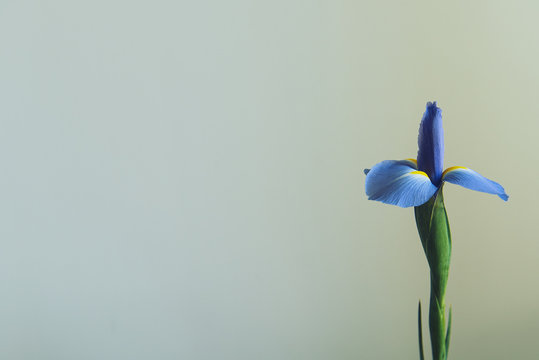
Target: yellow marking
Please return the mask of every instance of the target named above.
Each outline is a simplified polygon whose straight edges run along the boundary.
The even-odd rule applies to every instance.
[[[417,165],[417,160],[415,159],[409,158],[404,160],[410,161],[414,163],[415,163],[416,167]]]
[[[452,166],[454,167],[450,167],[443,171],[442,175],[442,179],[448,172],[458,169],[467,169],[466,167],[458,166]]]
[[[428,178],[428,176],[425,172],[421,171],[412,171],[414,172],[410,172],[410,174],[415,174],[422,175]]]

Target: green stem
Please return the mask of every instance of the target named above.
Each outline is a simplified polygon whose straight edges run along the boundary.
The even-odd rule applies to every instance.
[[[447,347],[450,343],[445,339],[450,334],[446,334],[445,319],[445,294],[448,277],[451,251],[451,238],[447,215],[443,200],[442,187],[437,192],[427,203],[415,208],[415,212],[416,222],[421,240],[430,269],[431,285],[431,289],[429,313],[429,325],[433,358],[435,360],[447,360]]]
[[[431,273],[431,289],[429,313],[429,328],[430,330],[433,359],[438,360],[446,360],[445,337],[445,308],[443,295],[440,294],[436,284],[437,280]]]

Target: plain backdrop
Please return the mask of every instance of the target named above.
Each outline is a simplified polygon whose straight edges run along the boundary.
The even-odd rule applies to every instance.
[[[511,198],[506,203],[494,196],[446,185],[445,196],[453,238],[453,257],[446,301],[454,307],[450,359],[538,359],[539,276],[537,135],[539,131],[539,6],[537,1],[133,1],[3,0],[0,6],[0,357],[4,359],[135,359],[238,360],[417,359],[417,301],[429,302],[428,270],[411,210],[366,200],[363,169],[383,160],[416,157],[418,126],[427,101],[436,100],[443,111],[447,166],[465,165],[502,184]]]

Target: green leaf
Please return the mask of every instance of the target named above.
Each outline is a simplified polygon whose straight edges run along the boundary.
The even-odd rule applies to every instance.
[[[438,279],[443,281],[439,288],[445,290],[449,269],[451,250],[451,237],[448,219],[443,199],[442,186],[427,203],[415,208],[415,212],[416,222],[421,241],[431,270]]]
[[[452,313],[452,308],[450,305],[449,312],[448,320],[448,324],[445,341],[446,354],[446,358],[447,360],[449,346],[450,342],[451,329]]]
[[[428,263],[430,269],[431,285],[431,291],[429,313],[429,325],[433,359],[436,360],[446,360],[447,356],[445,316],[445,294],[449,271],[451,252],[451,239],[448,219],[443,200],[443,196],[442,187],[440,187],[433,197],[426,203],[415,208],[415,214],[416,222],[421,241]]]
[[[421,307],[421,301],[419,301],[418,310],[418,330],[419,344],[419,348],[420,360],[424,360],[423,340],[422,331],[422,326]]]

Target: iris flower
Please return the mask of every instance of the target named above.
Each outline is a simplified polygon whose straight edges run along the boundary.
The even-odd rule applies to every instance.
[[[420,125],[418,141],[419,149],[417,159],[395,160],[386,160],[376,164],[370,169],[366,169],[366,193],[369,199],[403,207],[419,206],[427,202],[445,182],[456,184],[472,190],[498,195],[501,199],[508,201],[508,196],[501,185],[484,177],[478,173],[468,168],[460,166],[454,166],[443,170],[444,146],[444,140],[442,124],[441,109],[437,107],[436,102],[428,102]]]
[[[431,290],[429,313],[429,325],[433,360],[447,360],[451,326],[451,308],[449,312],[448,324],[446,329],[445,304],[445,292],[448,278],[451,252],[451,238],[447,214],[443,200],[442,188],[445,182],[456,184],[469,189],[497,195],[507,202],[508,196],[501,185],[468,168],[456,166],[443,170],[444,144],[441,111],[435,102],[428,102],[420,125],[418,141],[419,148],[417,159],[395,160],[388,160],[378,163],[371,169],[366,169],[366,193],[369,199],[403,207],[414,207],[416,222],[422,245],[430,268]],[[421,304],[419,304],[418,324],[420,359],[424,359],[421,318]]]

